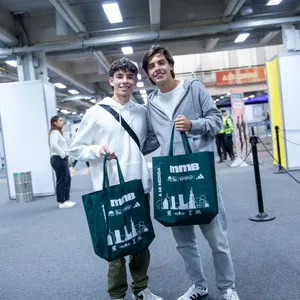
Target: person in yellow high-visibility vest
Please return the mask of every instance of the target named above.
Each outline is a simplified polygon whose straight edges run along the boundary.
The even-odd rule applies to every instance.
[[[232,156],[234,159],[233,141],[233,137],[234,127],[231,118],[227,116],[227,112],[224,110],[222,110],[223,121],[223,123],[225,118],[225,129],[227,140],[228,145],[230,152],[230,154],[229,154],[232,160]]]
[[[216,136],[217,151],[219,156],[219,163],[220,163],[227,159],[227,153],[228,153],[232,161],[234,158],[233,151],[230,150],[227,139],[226,130],[227,124],[226,126],[227,117],[223,115],[225,113],[226,115],[226,111],[222,110],[223,120],[223,126],[221,130]]]

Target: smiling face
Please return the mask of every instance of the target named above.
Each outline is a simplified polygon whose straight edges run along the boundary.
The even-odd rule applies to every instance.
[[[157,85],[159,86],[173,80],[173,75],[172,77],[171,71],[173,71],[173,67],[167,60],[164,54],[160,53],[158,53],[149,59],[148,70],[148,75],[153,82]]]
[[[135,74],[129,71],[124,71],[120,69],[113,74],[113,77],[109,77],[109,82],[111,86],[112,86],[114,90],[114,94],[117,98],[122,97],[130,97],[130,96],[134,89],[136,85],[137,81]]]

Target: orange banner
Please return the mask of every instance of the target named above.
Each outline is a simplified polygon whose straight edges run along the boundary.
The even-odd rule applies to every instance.
[[[217,86],[230,85],[235,85],[249,83],[262,82],[266,81],[266,73],[264,65],[259,67],[248,68],[236,69],[228,70],[224,71],[220,71],[216,72],[216,82]]]

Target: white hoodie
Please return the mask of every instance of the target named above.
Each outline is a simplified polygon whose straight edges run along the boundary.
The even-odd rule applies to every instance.
[[[91,170],[91,174],[94,190],[102,190],[103,172],[103,159],[100,155],[100,150],[102,146],[106,146],[109,150],[117,155],[125,181],[129,181],[135,179],[142,179],[143,186],[146,193],[150,192],[152,185],[151,177],[145,159],[136,143],[122,126],[111,114],[98,104],[110,105],[129,125],[139,138],[141,149],[147,137],[148,128],[146,118],[146,109],[141,105],[137,104],[131,100],[123,106],[111,98],[107,97],[88,110],[82,120],[81,125],[70,147],[69,152],[75,159],[90,162]],[[114,185],[119,184],[116,160],[112,160],[108,162],[108,173],[110,185]]]

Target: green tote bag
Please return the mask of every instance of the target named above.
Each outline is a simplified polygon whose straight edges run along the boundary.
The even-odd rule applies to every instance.
[[[121,257],[140,252],[148,247],[151,243],[155,236],[151,220],[148,200],[145,194],[141,180],[135,180],[124,182],[123,174],[117,159],[117,165],[120,184],[118,185],[110,186],[107,170],[107,154],[104,158],[104,163],[103,170],[104,174],[103,179],[103,190],[90,193],[82,196],[83,203],[89,228],[94,250],[98,256],[108,261],[112,261]]]
[[[202,224],[208,224],[218,213],[218,208],[214,154],[213,152],[200,152],[192,153],[186,134],[181,132],[181,137],[185,152],[185,154],[173,156],[174,132],[173,126],[170,143],[169,156],[156,157],[152,157],[153,173],[154,215],[156,220],[165,226],[178,226]]]

